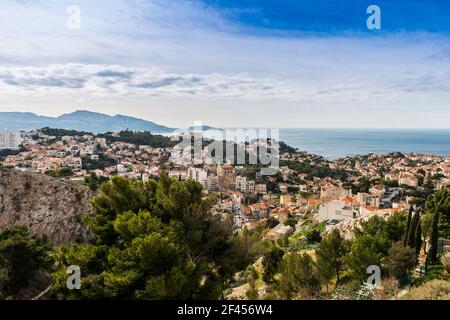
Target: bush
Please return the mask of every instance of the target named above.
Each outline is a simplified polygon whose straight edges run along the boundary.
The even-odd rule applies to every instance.
[[[450,252],[449,252],[445,254],[441,257],[441,262],[443,266],[447,273],[450,273]]]
[[[450,300],[450,282],[442,280],[432,280],[418,287],[412,289],[409,293],[402,297],[402,299],[407,300]]]
[[[310,231],[309,231],[306,236],[306,240],[308,244],[311,244],[320,243],[322,239],[320,231],[314,229]]]
[[[417,261],[416,256],[415,249],[408,247],[403,247],[402,242],[396,242],[389,250],[389,254],[386,260],[386,264],[390,275],[394,277],[398,280],[404,279],[408,277],[411,271],[415,266]]]

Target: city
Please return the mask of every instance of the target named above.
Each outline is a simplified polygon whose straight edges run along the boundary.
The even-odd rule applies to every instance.
[[[399,308],[403,317],[445,310],[450,297],[450,1],[438,0],[357,1],[305,0],[125,0],[109,1],[68,0],[0,1],[0,317],[9,307],[15,316],[41,309],[47,318],[71,316],[80,318],[99,313],[103,319],[109,313],[125,319],[142,307],[145,318],[165,317],[178,319],[257,318],[263,319],[301,317],[307,311],[327,317],[361,317],[371,310],[388,313],[384,305]]]

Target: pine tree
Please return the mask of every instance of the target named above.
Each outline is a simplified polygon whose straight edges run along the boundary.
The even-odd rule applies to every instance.
[[[419,255],[420,253],[421,248],[422,244],[422,232],[420,219],[416,229],[415,241],[416,255]]]
[[[406,225],[405,232],[403,240],[403,246],[406,247],[408,239],[408,238],[410,227],[412,215],[412,211],[413,209],[414,208],[410,207],[408,214]]]
[[[317,262],[317,266],[321,279],[327,284],[335,275],[336,279],[336,284],[340,283],[340,274],[344,267],[344,256],[348,253],[349,249],[349,245],[340,234],[340,232],[335,228],[327,237],[322,240],[318,247],[316,251]]]
[[[263,269],[263,274],[262,278],[265,283],[268,284],[272,283],[274,281],[274,277],[276,273],[277,273],[284,254],[284,251],[275,246],[272,249],[265,254],[262,261]]]
[[[430,239],[430,249],[429,253],[430,261],[434,263],[437,259],[438,252],[439,224],[441,215],[447,215],[450,211],[450,192],[446,189],[442,189],[435,194],[427,200],[426,205],[427,211],[433,213],[432,228]]]
[[[411,223],[409,228],[408,237],[407,243],[409,247],[414,248],[416,245],[416,233],[417,227],[420,221],[420,214],[417,212],[415,212],[412,218]]]

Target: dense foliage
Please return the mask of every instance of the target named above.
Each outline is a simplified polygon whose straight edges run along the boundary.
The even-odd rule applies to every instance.
[[[45,270],[51,267],[51,262],[50,254],[51,246],[46,238],[31,236],[26,228],[22,226],[17,226],[12,228],[6,228],[0,229],[0,298],[5,297],[14,296],[23,288],[29,285],[31,281],[40,270]]]
[[[237,271],[245,268],[254,257],[249,254],[251,245],[248,237],[232,235],[230,221],[222,221],[220,216],[211,216],[208,211],[212,201],[202,198],[202,186],[192,181],[180,182],[171,180],[166,175],[162,175],[159,181],[152,180],[145,184],[117,177],[100,187],[101,194],[94,199],[93,204],[95,216],[85,220],[95,239],[90,243],[62,246],[54,255],[59,270],[54,273],[54,284],[53,293],[57,298],[80,299],[215,299],[220,297],[228,282]],[[82,289],[70,291],[66,287],[66,268],[72,264],[80,267],[83,278]]]
[[[98,136],[106,138],[109,143],[112,143],[118,141],[138,145],[146,145],[157,148],[162,148],[171,147],[175,146],[178,142],[173,140],[169,137],[158,135],[154,135],[149,132],[136,132],[128,130],[118,132],[118,135],[113,135],[109,133],[105,134],[101,134]]]

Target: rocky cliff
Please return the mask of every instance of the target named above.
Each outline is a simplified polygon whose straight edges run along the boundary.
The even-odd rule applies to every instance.
[[[86,240],[88,236],[87,230],[83,227],[81,222],[82,216],[93,213],[90,206],[91,192],[69,182],[63,181],[40,174],[10,170],[0,170],[0,227],[18,225],[26,225],[33,234],[46,234],[54,244]]]

